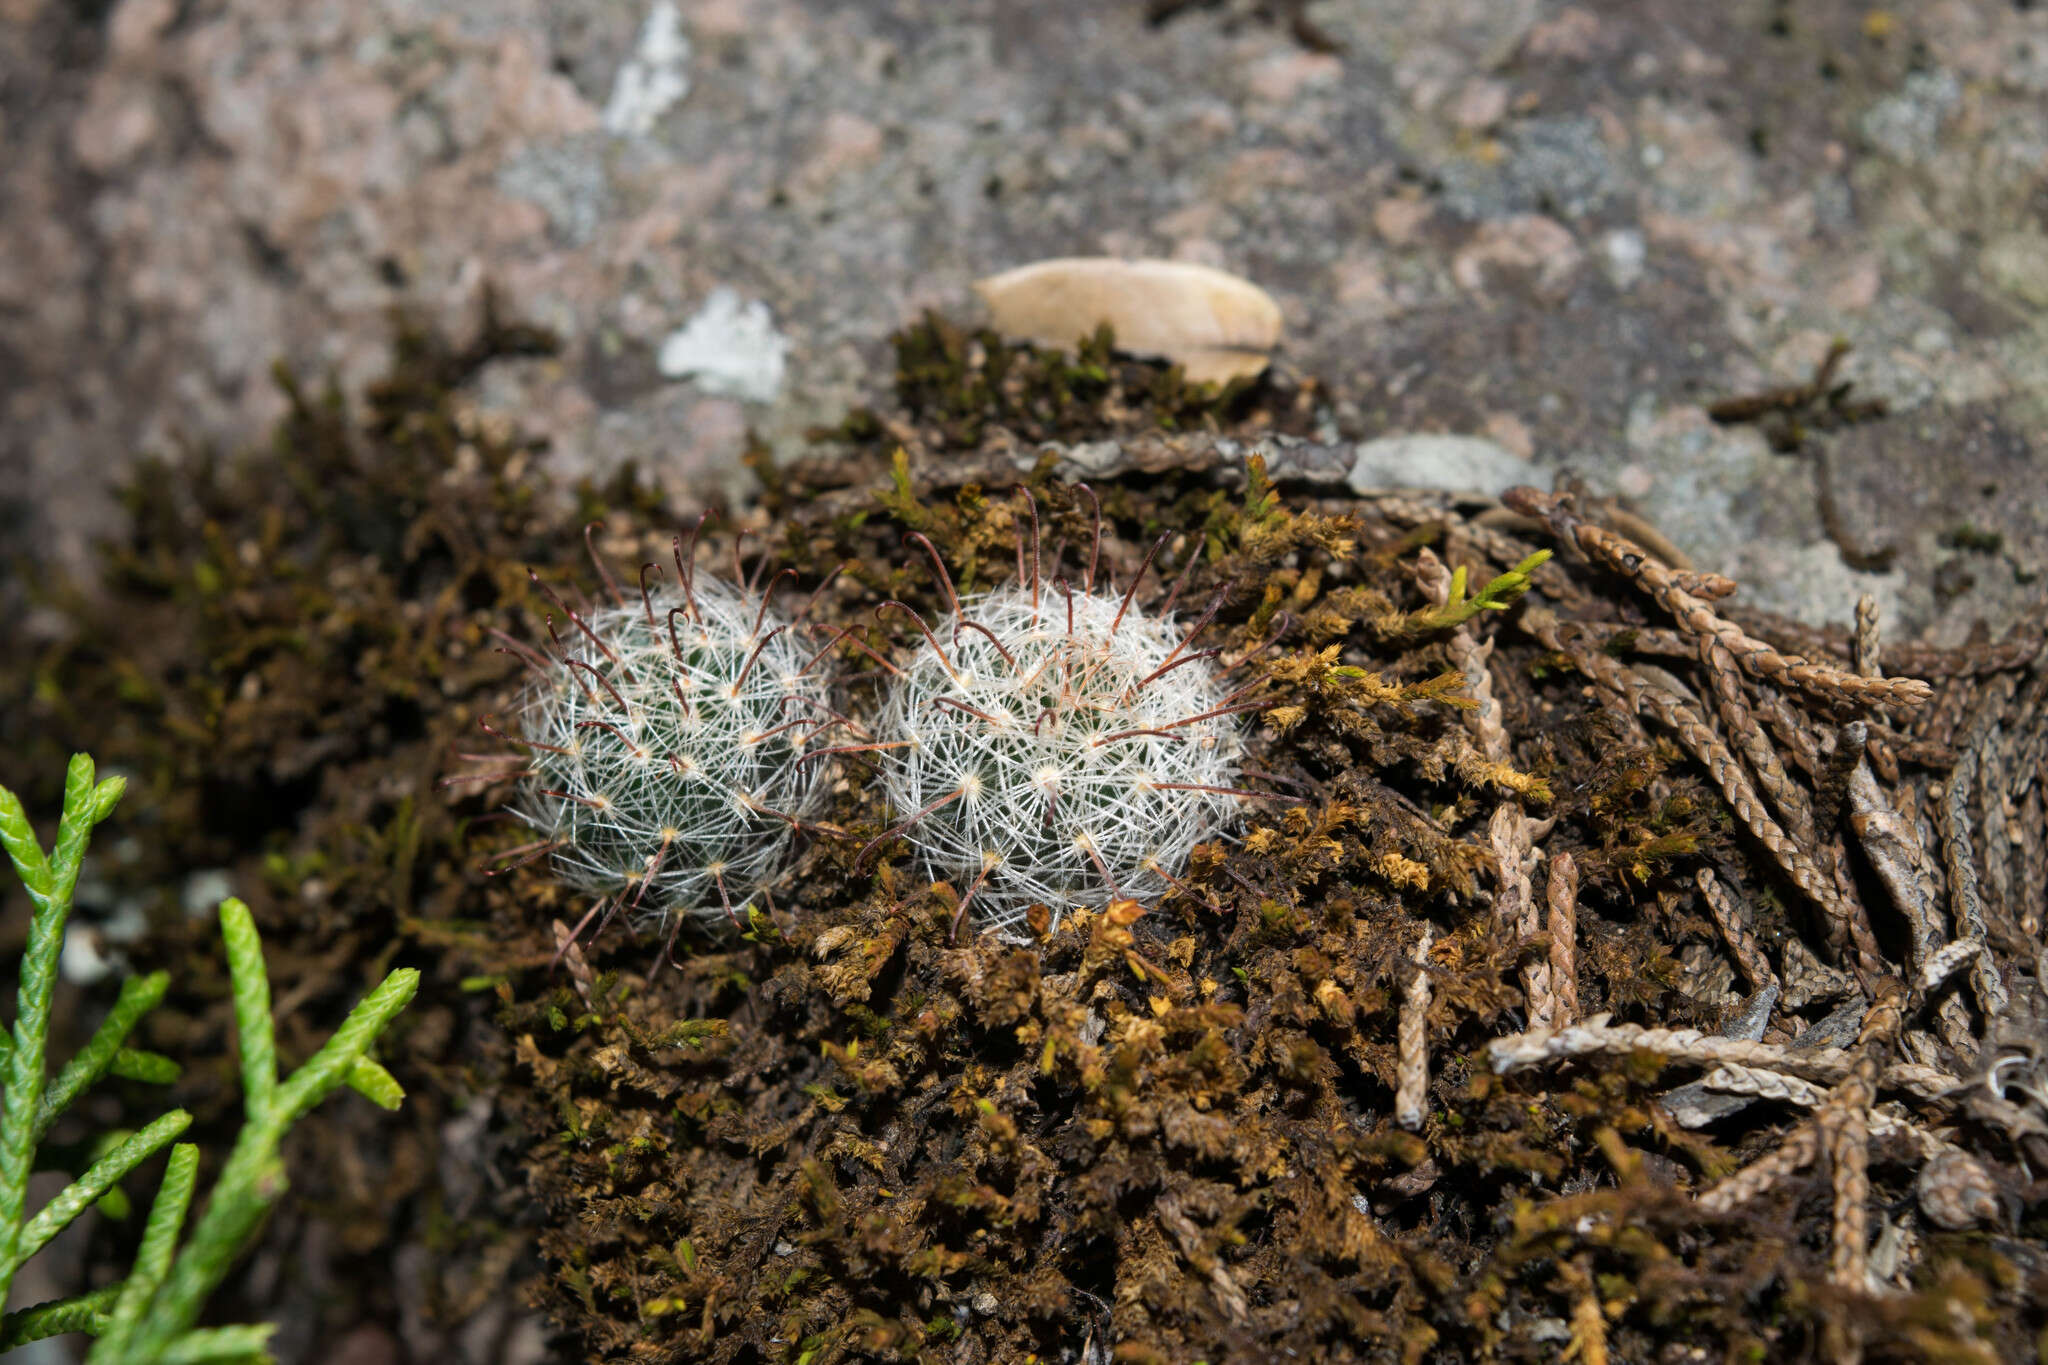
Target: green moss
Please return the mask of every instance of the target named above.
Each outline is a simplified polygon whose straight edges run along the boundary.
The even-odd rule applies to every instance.
[[[864,447],[890,442],[904,423],[922,432],[932,450],[975,448],[998,426],[1025,442],[1096,439],[1115,434],[1234,426],[1276,395],[1267,379],[1241,380],[1221,386],[1190,383],[1178,366],[1129,358],[1116,352],[1114,332],[1105,324],[1070,353],[1005,339],[990,329],[967,330],[928,310],[917,322],[893,334],[895,411],[885,416],[865,407],[855,409],[838,425],[814,435]]]
[[[1995,555],[2003,551],[2004,543],[2002,535],[1996,532],[1986,531],[1966,522],[1958,524],[1942,534],[1939,538],[1941,544],[1948,547],[1974,553]]]

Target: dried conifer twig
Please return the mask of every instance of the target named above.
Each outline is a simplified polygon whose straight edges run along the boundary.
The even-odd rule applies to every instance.
[[[1429,1074],[1426,1024],[1431,994],[1428,954],[1434,938],[1434,926],[1425,923],[1414,954],[1415,970],[1408,984],[1398,1022],[1398,1080],[1395,1104],[1396,1122],[1405,1129],[1418,1132],[1423,1123]]]
[[[1904,1090],[1923,1099],[1947,1102],[1965,1084],[1961,1079],[1935,1067],[1912,1063],[1895,1063],[1883,1069],[1880,1077],[1880,1088]]]
[[[1735,581],[1720,574],[1673,568],[1673,581],[1688,593],[1709,601],[1722,599],[1733,595],[1740,587]]]
[[[1824,1107],[1814,1120],[1830,1167],[1832,1203],[1830,1272],[1833,1280],[1844,1288],[1859,1290],[1868,1289],[1868,1158],[1869,1130],[1867,1110],[1851,1105],[1836,1108]]]
[[[1764,1195],[1784,1180],[1812,1163],[1820,1151],[1818,1135],[1810,1124],[1802,1123],[1772,1152],[1720,1181],[1703,1192],[1696,1201],[1701,1210],[1714,1214],[1727,1213]]]
[[[2015,624],[2001,640],[1950,648],[1897,640],[1884,643],[1882,661],[1893,673],[1925,679],[1931,682],[1989,676],[2027,668],[2048,642],[2048,613],[2040,612]],[[1854,637],[1837,627],[1818,627],[1755,607],[1731,606],[1730,612],[1746,630],[1784,650],[1812,657],[1835,657],[1854,667]]]
[[[1489,835],[1497,866],[1500,887],[1496,897],[1496,922],[1514,932],[1517,944],[1526,944],[1539,933],[1539,912],[1532,895],[1530,878],[1538,857],[1532,850],[1533,824],[1516,805],[1504,801],[1492,817]],[[1550,967],[1546,960],[1531,959],[1523,963],[1521,974],[1529,1017],[1536,1027],[1546,1027],[1554,1019],[1556,1006],[1550,982]]]
[[[1860,994],[1860,986],[1849,974],[1822,962],[1798,935],[1789,935],[1783,941],[1780,964],[1784,988],[1783,1002],[1787,1008],[1798,1009],[1816,1000],[1839,999]]]
[[[1577,1024],[1557,1029],[1538,1028],[1493,1040],[1487,1049],[1494,1072],[1502,1074],[1555,1060],[1596,1055],[1626,1055],[1636,1051],[1703,1064],[1735,1062],[1831,1079],[1847,1070],[1847,1054],[1839,1049],[1821,1049],[1795,1054],[1778,1045],[1706,1034],[1696,1029],[1665,1029],[1613,1023],[1604,1012]]]
[[[1834,735],[1832,744],[1822,761],[1814,803],[1816,831],[1824,837],[1835,833],[1848,792],[1849,783],[1868,747],[1869,725],[1862,721],[1854,721],[1840,727]]]
[[[1849,633],[1838,626],[1818,626],[1758,607],[1731,602],[1726,612],[1748,632],[1784,651],[1824,660],[1833,660],[1843,667],[1853,669],[1853,652]],[[1927,676],[1921,669],[1900,669],[1916,676]]]
[[[1575,627],[1599,643],[1605,651],[1665,657],[1696,658],[1696,650],[1690,638],[1672,628],[1639,626],[1621,622],[1576,622]]]
[[[1768,1069],[1752,1067],[1736,1063],[1723,1063],[1709,1070],[1702,1078],[1702,1084],[1713,1090],[1796,1104],[1809,1109],[1817,1107],[1827,1099],[1825,1089],[1803,1078]]]
[[[1991,727],[1978,751],[1978,766],[1971,811],[1981,833],[1982,874],[1979,885],[1986,903],[1986,917],[1995,934],[2008,939],[2016,936],[2014,902],[2024,892],[2013,881],[2017,850],[2010,821],[2015,812],[2008,795],[2013,777],[2009,764],[2013,749],[2013,729],[2025,722],[2023,713]]]
[[[1555,1000],[1555,1021],[1560,1026],[1569,1025],[1578,1015],[1575,953],[1576,941],[1576,904],[1579,877],[1575,862],[1568,852],[1559,852],[1551,861],[1548,883],[1550,982]]]
[[[1450,651],[1453,661],[1465,675],[1468,693],[1476,704],[1473,709],[1463,712],[1485,757],[1494,764],[1506,764],[1511,760],[1501,704],[1492,690],[1490,667],[1494,646],[1491,640],[1482,643],[1474,640],[1468,628],[1460,628],[1450,640]]]
[[[1796,655],[1786,655],[1750,635],[1674,582],[1671,570],[1632,541],[1578,518],[1570,511],[1567,498],[1520,486],[1503,494],[1503,502],[1513,509],[1548,520],[1555,534],[1589,557],[1637,581],[1691,633],[1714,638],[1746,673],[1783,685],[1794,687],[1827,701],[1872,705],[1913,706],[1924,703],[1933,693],[1926,683],[1913,678],[1871,679]]]
[[[1438,606],[1444,606],[1448,600],[1452,577],[1451,571],[1429,546],[1423,546],[1417,552],[1414,572],[1417,584],[1425,597]]]
[[[1945,938],[1935,907],[1937,891],[1923,858],[1920,840],[1888,800],[1866,761],[1853,766],[1846,785],[1852,831],[1856,834],[1870,862],[1910,926],[1910,961],[1917,969]]]
[[[1947,748],[1954,748],[1957,735],[1963,725],[1968,704],[1979,692],[1967,680],[1952,677],[1945,682],[1937,694],[1933,705],[1923,710],[1916,719],[1912,732],[1914,738]]]
[[[1794,1104],[1806,1109],[1816,1109],[1827,1101],[1828,1091],[1808,1080],[1779,1072],[1730,1063],[1717,1066],[1702,1077],[1702,1084],[1714,1091]],[[1945,1153],[1962,1151],[1944,1137],[1912,1119],[1880,1109],[1871,1110],[1868,1125],[1870,1136],[1881,1139],[1905,1137],[1919,1144],[1929,1161]]]
[[[1916,972],[1925,973],[1931,960],[1941,951],[1945,937],[1936,908],[1937,891],[1919,839],[1883,793],[1866,761],[1853,768],[1847,786],[1851,826],[1870,863],[1910,927],[1908,961]],[[1942,1001],[1936,1013],[1944,1041],[1961,1052],[1976,1048],[1966,1010],[1953,995]]]
[[[1922,964],[1916,987],[1923,995],[1936,990],[1975,956],[1986,952],[1986,946],[1981,940],[1959,939],[1942,946]]]
[[[594,1009],[594,973],[573,932],[567,924],[557,918],[551,925],[558,955],[566,966],[573,986],[586,1009]]]
[[[1817,784],[1821,779],[1824,763],[1820,742],[1814,727],[1803,714],[1791,705],[1781,692],[1762,684],[1754,684],[1756,712],[1768,725],[1793,762]],[[1814,820],[1817,828],[1826,829],[1826,823],[1817,812]]]
[[[1873,678],[1881,676],[1881,640],[1878,607],[1874,597],[1867,593],[1859,596],[1855,606],[1855,632],[1852,643],[1852,654],[1855,670],[1859,676]]]
[[[1615,1023],[1604,1013],[1563,1029],[1533,1029],[1493,1040],[1488,1046],[1489,1064],[1498,1075],[1559,1060],[1591,1056],[1625,1056],[1638,1051],[1707,1067],[1731,1063],[1778,1071],[1816,1081],[1838,1082],[1850,1073],[1853,1051],[1839,1048],[1792,1049],[1775,1044],[1706,1034],[1694,1029],[1665,1029]],[[1904,1090],[1926,1099],[1946,1099],[1965,1085],[1961,1079],[1927,1066],[1897,1062],[1880,1071],[1879,1088]]]
[[[1739,903],[1709,868],[1700,868],[1696,875],[1696,880],[1718,929],[1753,991],[1780,985],[1777,977],[1748,923]]]
[[[2024,795],[2019,814],[2021,837],[2021,861],[2020,884],[2033,890],[2021,896],[2016,918],[2018,930],[2030,940],[2037,940],[2041,934],[2043,901],[2048,898],[2048,755],[2034,764],[2033,778]],[[2048,726],[2037,726],[2037,730],[2048,730]]]
[[[2038,792],[2043,784],[2043,765],[2048,763],[2048,724],[2041,723],[2041,718],[2048,715],[2048,664],[2036,670],[2026,688],[2017,698],[2013,711],[2022,729],[2015,750],[2009,755],[2010,783],[2006,793],[2018,809],[2030,793]],[[2041,824],[2022,821],[2020,843],[2024,850],[2029,834],[2038,835],[2044,831]],[[2022,877],[2022,885],[2042,886],[2040,879]]]
[[[1976,768],[1974,752],[1966,748],[1934,808],[1941,839],[1955,930],[1958,936],[1981,940],[1987,936],[1978,886],[1971,820],[1966,807]],[[1977,956],[1971,963],[1971,985],[1987,1021],[2003,1017],[2010,1003],[1996,965],[1987,954]]]
[[[1850,1070],[1818,1112],[1814,1121],[1830,1166],[1833,1201],[1831,1276],[1839,1286],[1860,1291],[1868,1288],[1868,1165],[1869,1115],[1875,1103],[1884,1056],[1895,1045],[1903,1025],[1907,991],[1897,977],[1886,976],[1876,984],[1871,1004],[1859,1029]]]

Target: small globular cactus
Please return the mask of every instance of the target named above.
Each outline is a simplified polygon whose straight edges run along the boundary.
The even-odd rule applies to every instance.
[[[1238,701],[1255,683],[1231,692],[1213,651],[1192,647],[1211,614],[1187,630],[1134,604],[1138,580],[1120,598],[1094,590],[1094,563],[1080,585],[1043,581],[1036,560],[1035,509],[1032,563],[1027,571],[1021,549],[1015,582],[960,600],[929,542],[924,540],[952,611],[935,630],[900,602],[883,605],[914,617],[926,639],[893,680],[870,746],[879,765],[883,791],[904,821],[869,847],[902,833],[928,876],[961,889],[957,925],[971,903],[984,928],[1013,931],[1035,903],[1051,911],[1053,925],[1069,906],[1100,907],[1116,899],[1151,899],[1174,885],[1194,846],[1236,822],[1243,747],[1236,716],[1265,703]]]
[[[549,856],[565,882],[600,897],[576,932],[597,916],[624,913],[641,926],[667,926],[670,942],[684,917],[738,922],[749,899],[781,869],[797,831],[823,800],[827,764],[811,762],[810,739],[836,721],[817,662],[760,589],[735,586],[695,569],[677,541],[677,583],[649,588],[644,565],[637,602],[611,585],[616,604],[581,614],[543,587],[569,621],[566,638],[551,614],[552,656],[508,640],[533,673],[518,701],[516,732],[501,731],[486,716],[483,728],[523,749],[527,760],[513,809],[540,837],[512,855]]]

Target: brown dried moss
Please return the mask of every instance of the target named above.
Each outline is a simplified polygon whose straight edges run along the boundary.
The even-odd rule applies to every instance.
[[[1137,433],[1203,429],[1295,430],[1311,416],[1319,385],[1266,374],[1220,386],[1189,383],[1180,367],[1135,359],[1116,351],[1114,332],[1106,323],[1071,352],[1007,340],[988,327],[969,330],[930,311],[891,338],[895,359],[894,404],[885,409],[857,407],[837,427],[813,434],[866,447],[911,443],[934,451],[978,449],[997,429],[1016,441],[1089,440]]]
[[[1219,644],[1250,648],[1288,614],[1296,632],[1269,669],[1282,705],[1267,715],[1253,761],[1309,804],[1256,810],[1242,842],[1198,850],[1184,893],[1075,918],[1047,942],[947,945],[958,888],[916,886],[899,866],[856,877],[849,855],[887,822],[849,790],[834,817],[851,839],[817,844],[777,896],[776,934],[752,945],[708,945],[681,978],[654,981],[622,1014],[643,1031],[671,1018],[726,1022],[718,1038],[664,1058],[634,1054],[603,1009],[566,1026],[568,1003],[506,1005],[535,1079],[529,1171],[556,1214],[543,1245],[562,1268],[550,1300],[601,1357],[759,1361],[1088,1359],[1100,1347],[1122,1360],[1550,1359],[1573,1340],[1586,1358],[1657,1359],[1683,1341],[1717,1356],[1799,1353],[1862,1306],[1825,1287],[1824,1205],[1703,1221],[1687,1192],[1734,1170],[1745,1152],[1679,1127],[1659,1105],[1655,1065],[1595,1069],[1550,1084],[1498,1080],[1467,1059],[1520,1019],[1519,964],[1544,948],[1502,930],[1482,895],[1492,872],[1478,829],[1505,789],[1461,763],[1465,703],[1436,631],[1394,625],[1428,616],[1408,555],[1444,535],[1479,578],[1495,573],[1447,514],[1442,535],[1418,538],[1402,516],[1283,500],[1254,467],[1247,481],[1191,472],[1097,488],[1112,528],[1105,551],[1123,576],[1162,531],[1161,592],[1197,544],[1210,549],[1182,600],[1223,593]],[[1562,658],[1502,631],[1507,723],[1530,811],[1559,820],[1546,845],[1582,863],[1578,989],[1585,1008],[1650,1022],[1714,1024],[1729,999],[1681,968],[1681,953],[1715,941],[1691,878],[1704,859],[1737,870],[1751,903],[1785,894],[1777,875],[1737,838],[1731,813],[1678,748],[1609,710]],[[860,566],[830,610],[856,620],[885,595],[937,606],[924,572],[895,549],[905,527],[931,534],[964,576],[997,577],[1012,550],[1017,502],[948,480],[945,460],[918,450],[873,473],[873,498],[891,516],[840,512],[793,480],[780,499],[786,554],[809,574],[846,559]],[[1392,1127],[1395,1020],[1407,953],[1426,917],[1438,926],[1429,1027],[1437,1067],[1421,1134]],[[2016,1342],[2024,1329],[1969,1306],[2026,1298],[1937,1248],[1924,1263],[1932,1289],[1883,1301],[1902,1322],[1946,1294],[1963,1308],[1943,1335],[1899,1336],[1907,1356],[1967,1352],[1971,1332]],[[1093,505],[1040,470],[1029,480],[1050,540],[1083,541]],[[1583,593],[1570,606],[1591,620],[1627,619],[1627,603]],[[607,1123],[603,1136],[567,1139],[559,1113]]]
[[[1584,663],[1514,626],[1523,606],[1481,616],[1508,759],[1477,761],[1447,623],[1415,574],[1423,544],[1485,583],[1537,548],[1444,508],[1317,499],[1236,467],[1182,468],[1069,487],[1045,458],[1027,475],[1046,545],[1087,546],[1098,500],[1118,582],[1165,536],[1150,599],[1200,551],[1181,600],[1220,599],[1214,643],[1267,648],[1275,707],[1255,734],[1253,766],[1300,804],[1253,803],[1242,840],[1198,849],[1182,890],[1151,906],[1122,901],[1028,945],[948,941],[961,888],[919,885],[899,857],[856,876],[852,854],[890,823],[849,767],[828,818],[849,837],[815,841],[746,934],[694,941],[679,969],[650,973],[651,948],[614,932],[551,969],[555,921],[581,914],[537,865],[489,880],[477,869],[515,834],[485,820],[493,794],[432,786],[507,681],[482,632],[526,634],[524,565],[571,577],[585,517],[614,515],[600,552],[629,565],[673,523],[627,485],[554,508],[532,487],[518,436],[466,417],[457,385],[471,362],[415,341],[363,420],[302,397],[272,456],[195,474],[115,552],[106,596],[60,599],[82,628],[40,658],[37,700],[4,721],[25,767],[75,744],[142,773],[163,820],[136,886],[218,863],[238,869],[308,1030],[394,957],[430,968],[421,1008],[387,1060],[414,1092],[403,1115],[311,1126],[293,1168],[307,1216],[343,1230],[359,1311],[389,1316],[397,1248],[430,1250],[429,1310],[451,1324],[495,1294],[538,1244],[529,1291],[562,1329],[565,1358],[825,1364],[836,1361],[1264,1361],[1788,1358],[1815,1353],[1854,1319],[1883,1325],[1869,1359],[2011,1359],[2043,1328],[2041,1228],[1924,1236],[1912,1287],[1873,1299],[1829,1287],[1824,1175],[1733,1215],[1703,1218],[1689,1194],[1765,1150],[1793,1116],[1761,1110],[1702,1133],[1681,1129],[1655,1100],[1669,1083],[1647,1057],[1501,1080],[1484,1066],[1484,1044],[1524,1023],[1523,968],[1548,950],[1495,916],[1487,819],[1504,801],[1554,825],[1542,844],[1580,866],[1576,979],[1581,1008],[1640,1023],[1714,1025],[1731,1007],[1717,936],[1693,875],[1710,862],[1767,937],[1803,935],[1825,953],[1824,932],[1686,751],[1590,686]],[[773,555],[805,579],[851,564],[818,615],[851,624],[891,597],[934,608],[934,586],[899,537],[922,530],[970,585],[1006,574],[1021,506],[1004,486],[1023,442],[1129,434],[1163,419],[1235,433],[1311,424],[1314,388],[1190,398],[1161,369],[1086,353],[1065,378],[930,321],[902,339],[898,406],[850,425],[851,449],[765,478]],[[1609,651],[1630,653],[1645,615],[1625,584],[1552,565],[1536,576],[1545,613],[1602,628]],[[1396,1021],[1427,922],[1431,1080],[1420,1132],[1393,1126]],[[195,991],[155,1046],[189,1055],[221,1029],[220,1002]],[[1880,1144],[1871,1172],[1880,1199],[1909,1203],[1912,1165]],[[1953,761],[1953,723],[1915,741],[1917,761]],[[441,1128],[466,1111],[483,1140],[444,1148]],[[2037,1210],[2039,1194],[2000,1167],[2012,1209]],[[152,954],[192,954],[167,914]],[[1974,1146],[2008,1161],[2004,1138],[1979,1126]],[[714,525],[705,554],[733,552]]]

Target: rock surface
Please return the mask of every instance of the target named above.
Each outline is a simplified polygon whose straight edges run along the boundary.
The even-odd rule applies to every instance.
[[[2035,437],[2048,413],[2048,266],[2038,213],[2048,181],[2048,10],[1977,0],[1913,7],[1464,0],[1429,6],[1326,0],[1309,11],[1344,51],[1315,54],[1237,0],[1147,25],[1142,3],[974,0],[487,0],[457,4],[0,0],[0,450],[8,539],[75,561],[113,515],[103,481],[139,450],[255,440],[278,413],[274,359],[357,386],[383,365],[393,306],[471,328],[486,285],[569,341],[562,357],[495,365],[486,401],[549,434],[564,477],[636,460],[675,487],[704,493],[732,481],[750,427],[785,453],[887,378],[885,335],[927,305],[968,313],[973,279],[1045,256],[1157,255],[1225,267],[1272,291],[1287,317],[1283,362],[1330,381],[1335,429],[1353,441],[1431,433],[1488,438],[1546,482],[1561,464],[1628,500],[1702,564],[1736,574],[1748,599],[1810,617],[1840,617],[1860,589],[1943,639],[2039,605],[2048,589],[2048,480]],[[1754,428],[1709,421],[1712,398],[1804,380],[1836,335],[1854,343],[1841,375],[1892,407],[1888,419],[1809,437],[1802,455],[1775,454]],[[661,357],[664,343],[719,299],[736,300],[785,370],[779,383]]]

